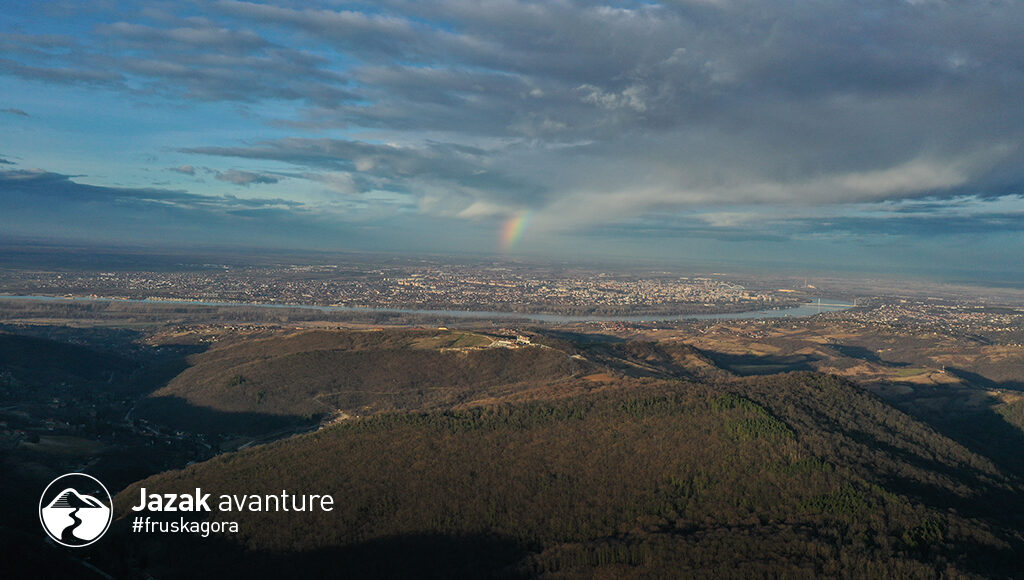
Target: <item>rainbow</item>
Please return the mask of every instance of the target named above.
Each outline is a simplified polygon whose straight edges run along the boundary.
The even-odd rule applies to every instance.
[[[520,240],[529,223],[532,213],[530,210],[522,210],[517,212],[505,222],[501,229],[501,236],[500,240],[502,249],[507,252],[516,242]]]

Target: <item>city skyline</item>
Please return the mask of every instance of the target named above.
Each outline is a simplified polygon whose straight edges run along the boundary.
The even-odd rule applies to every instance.
[[[1012,3],[966,6],[924,1],[805,5],[772,2],[464,3],[256,3],[223,1],[206,4],[149,2],[23,3],[8,7],[0,32],[0,225],[6,238],[108,244],[490,254],[510,257],[784,266],[969,278],[979,282],[1024,279],[1019,255],[1024,247],[1024,112],[1018,102],[1024,83],[1024,8]]]

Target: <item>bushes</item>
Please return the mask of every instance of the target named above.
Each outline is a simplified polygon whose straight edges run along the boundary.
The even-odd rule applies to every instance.
[[[859,491],[849,483],[845,483],[837,490],[828,494],[811,498],[802,502],[801,507],[808,512],[847,516],[856,516],[868,507],[868,503],[863,493]]]
[[[740,441],[755,439],[795,439],[795,434],[785,423],[774,417],[762,406],[744,397],[733,394],[724,394],[717,397],[712,404],[712,408],[716,411],[721,412],[737,410],[742,412],[746,416],[734,419],[727,420],[725,425],[727,433],[735,440]]]
[[[793,439],[795,436],[792,430],[782,422],[770,416],[743,418],[726,422],[726,430],[732,438],[741,441],[753,439]]]
[[[943,527],[938,520],[931,518],[927,518],[919,524],[907,530],[902,537],[903,542],[909,547],[914,548],[923,548],[941,543],[944,539]]]
[[[715,411],[723,411],[733,409],[739,409],[748,411],[759,414],[767,414],[764,408],[750,400],[744,397],[734,394],[728,393],[719,396],[715,399],[712,406]]]

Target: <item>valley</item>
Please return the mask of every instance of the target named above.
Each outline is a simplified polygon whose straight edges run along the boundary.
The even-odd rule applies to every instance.
[[[53,559],[54,567],[87,565],[117,577],[236,577],[277,571],[319,575],[341,566],[357,575],[401,576],[430,567],[438,578],[459,575],[506,577],[662,576],[680,571],[695,576],[879,575],[975,577],[1012,576],[1023,548],[1024,467],[1016,451],[1024,440],[1024,355],[1013,334],[1018,315],[1001,328],[939,329],[899,325],[864,314],[871,306],[798,319],[694,321],[673,325],[580,323],[558,327],[471,321],[459,327],[383,326],[361,322],[203,321],[206,309],[184,310],[178,324],[47,320],[45,309],[2,327],[5,492],[20,504],[1,531],[44,560],[51,548],[32,540],[31,490],[61,472],[85,469],[118,490],[111,535],[78,563]],[[328,493],[336,509],[314,513],[249,512],[209,514],[209,525],[237,524],[237,534],[135,534],[128,525],[142,488],[172,495],[215,490],[240,497]],[[192,555],[186,562],[170,555],[181,549]]]

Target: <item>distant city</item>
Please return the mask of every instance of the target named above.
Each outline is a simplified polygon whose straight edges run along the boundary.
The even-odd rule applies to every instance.
[[[196,271],[116,271],[51,273],[31,270],[10,271],[0,274],[0,291],[10,294],[34,294],[158,300],[177,300],[269,304],[287,304],[373,308],[394,308],[599,314],[733,312],[796,305],[805,294],[789,289],[751,288],[717,277],[698,276],[687,277],[665,274],[642,278],[602,272],[551,273],[533,269],[496,266],[444,265],[400,266],[381,268],[358,268],[353,266],[293,265],[256,267],[208,266]]]
[[[906,282],[824,278],[744,276],[711,272],[702,274],[659,271],[630,271],[493,261],[457,263],[408,257],[387,259],[356,255],[335,264],[316,261],[281,264],[231,261],[183,264],[155,263],[149,268],[125,258],[121,267],[55,269],[46,264],[11,264],[0,270],[0,296],[11,295],[117,300],[173,301],[251,305],[338,307],[369,310],[462,311],[594,316],[590,324],[611,332],[644,325],[642,321],[604,320],[598,318],[657,315],[667,317],[691,314],[726,314],[791,308],[831,297],[854,306],[841,312],[816,311],[849,324],[900,332],[949,334],[1012,344],[1024,343],[1024,316],[1017,291]]]

